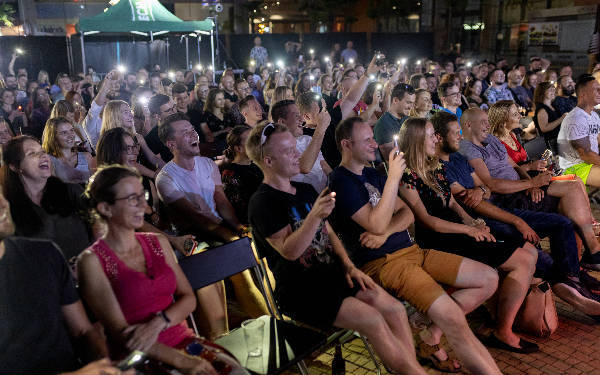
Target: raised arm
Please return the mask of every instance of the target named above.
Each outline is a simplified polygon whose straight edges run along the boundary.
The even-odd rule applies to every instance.
[[[382,235],[387,233],[393,216],[396,210],[398,197],[398,191],[401,177],[406,165],[402,153],[396,155],[396,148],[390,152],[389,159],[389,166],[388,177],[384,187],[381,199],[378,204],[374,207],[369,203],[366,204],[353,214],[351,218],[368,232],[377,235]]]
[[[342,119],[349,117],[353,114],[353,110],[362,96],[368,85],[370,76],[378,73],[381,68],[375,64],[376,56],[374,56],[369,65],[364,75],[353,85],[348,93],[342,100],[340,104],[340,108],[342,113]]]
[[[317,126],[310,142],[308,146],[301,156],[299,161],[300,165],[300,172],[304,174],[310,173],[321,149],[322,144],[325,133],[331,121],[331,118],[326,108],[325,102],[322,98],[322,107],[317,119]]]

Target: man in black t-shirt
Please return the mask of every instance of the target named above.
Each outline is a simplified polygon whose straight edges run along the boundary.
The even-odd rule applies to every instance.
[[[149,132],[145,137],[146,142],[151,151],[155,154],[160,154],[163,161],[168,162],[173,158],[173,154],[171,152],[160,140],[158,136],[158,124],[167,117],[177,112],[177,105],[169,96],[161,94],[156,94],[150,98],[148,105],[150,113],[152,118],[153,126]],[[197,132],[200,130],[198,127]],[[200,131],[199,134],[203,134]]]
[[[59,249],[50,241],[13,237],[14,231],[9,205],[4,196],[0,194],[0,345],[0,375],[50,374],[79,368],[77,350],[89,360],[107,356],[108,351],[104,341],[91,324],[79,299],[70,270]],[[86,367],[86,374],[116,374],[117,370],[111,367],[107,360]],[[74,347],[71,340],[80,344]]]
[[[246,145],[248,156],[262,169],[264,176],[263,183],[252,197],[249,206],[249,219],[259,254],[266,257],[276,279],[275,297],[283,312],[299,320],[324,328],[334,326],[358,331],[368,337],[382,359],[394,372],[404,374],[426,374],[416,361],[411,333],[403,306],[354,266],[327,220],[335,204],[335,194],[325,189],[320,195],[308,184],[291,182],[291,178],[299,173],[299,153],[296,148],[296,140],[284,125],[262,124],[254,128],[248,137]]]
[[[406,229],[415,220],[412,211],[398,196],[400,181],[406,165],[402,154],[396,154],[397,148],[393,148],[389,155],[389,174],[387,178],[378,174],[376,170],[364,166],[375,160],[376,143],[370,125],[358,117],[352,117],[339,124],[336,130],[336,142],[342,154],[342,162],[330,177],[330,189],[335,192],[337,201],[332,222],[355,264],[392,294],[409,302],[435,323],[420,333],[420,347],[436,345],[444,332],[455,352],[466,368],[474,373],[500,374],[498,367],[488,352],[470,330],[464,315],[477,307],[493,294],[497,287],[498,275],[491,267],[453,254],[430,250],[424,250],[413,244]],[[456,366],[442,349],[434,354],[438,362],[444,362],[445,370],[453,370]],[[437,282],[459,288],[451,298]]]

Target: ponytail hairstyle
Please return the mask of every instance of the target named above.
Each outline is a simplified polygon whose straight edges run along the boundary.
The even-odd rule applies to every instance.
[[[233,128],[228,134],[226,138],[227,147],[224,151],[224,154],[231,163],[235,158],[236,154],[235,147],[241,146],[242,147],[246,147],[242,142],[242,135],[247,131],[251,130],[252,128],[246,125],[238,125]]]

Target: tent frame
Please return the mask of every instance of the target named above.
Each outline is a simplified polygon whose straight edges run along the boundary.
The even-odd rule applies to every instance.
[[[210,31],[211,53],[212,79],[214,85],[215,82],[215,64],[214,41],[214,28],[216,27],[216,23]],[[82,31],[80,33],[80,38],[81,52],[83,71],[86,75],[87,69],[85,52],[85,48],[84,35],[87,33]],[[200,35],[207,32],[196,32],[197,43],[198,47],[198,64],[201,64],[200,59]],[[185,35],[186,41],[186,66],[189,62],[188,41],[189,34]],[[152,43],[154,40],[154,36],[152,31],[150,31],[150,42]],[[117,61],[120,61],[119,48],[117,48]],[[169,46],[167,42],[167,57],[168,55],[168,50]]]

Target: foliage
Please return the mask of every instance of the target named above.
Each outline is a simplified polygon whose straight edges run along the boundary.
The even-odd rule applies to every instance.
[[[13,26],[14,17],[13,16],[15,12],[15,10],[12,5],[6,4],[7,3],[3,3],[1,4],[0,5],[0,26],[6,26],[10,27]]]

